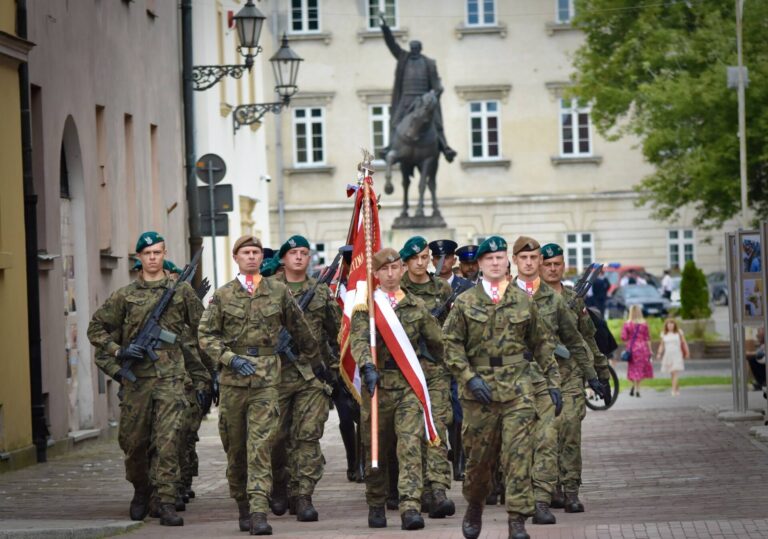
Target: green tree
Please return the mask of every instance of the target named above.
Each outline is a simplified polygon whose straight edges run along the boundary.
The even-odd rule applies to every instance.
[[[726,66],[737,64],[734,0],[576,0],[575,25],[585,33],[586,41],[576,52],[573,96],[592,103],[592,117],[597,130],[610,141],[631,134],[639,138],[645,158],[656,170],[634,187],[639,194],[639,205],[650,204],[654,219],[675,220],[681,207],[689,207],[695,210],[695,224],[703,228],[717,228],[740,211],[739,152],[737,107],[737,92],[726,87]],[[746,92],[749,195],[750,205],[759,218],[768,218],[768,0],[746,0],[744,13],[743,56],[749,71],[750,84]]]
[[[694,319],[705,319],[711,317],[711,309],[709,303],[709,290],[707,281],[703,271],[699,269],[693,261],[689,260],[685,265],[682,274],[680,289],[681,309],[680,314],[682,318],[687,320]]]

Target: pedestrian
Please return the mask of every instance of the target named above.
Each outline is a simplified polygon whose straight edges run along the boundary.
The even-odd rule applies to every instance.
[[[147,231],[139,236],[135,249],[142,267],[136,280],[112,293],[93,315],[88,328],[88,338],[97,351],[96,363],[99,369],[122,385],[123,394],[118,439],[125,456],[126,479],[134,485],[134,495],[130,505],[130,519],[143,520],[150,512],[150,498],[156,497],[161,526],[182,526],[184,521],[176,512],[175,505],[180,481],[179,458],[179,433],[184,415],[189,405],[185,393],[186,367],[181,347],[183,334],[190,327],[193,338],[202,312],[202,305],[189,283],[179,283],[159,321],[163,334],[161,342],[155,350],[146,350],[133,341],[157,303],[176,283],[163,269],[166,250],[164,238],[155,231]],[[130,376],[123,369],[126,362],[132,363]],[[150,352],[159,356],[155,362],[149,359]],[[197,353],[193,346],[189,351],[193,356]]]
[[[280,247],[278,254],[285,271],[273,279],[286,285],[297,303],[313,290],[313,295],[303,314],[316,339],[328,374],[333,378],[318,379],[309,363],[298,358],[292,361],[286,354],[281,354],[281,370],[279,390],[280,417],[278,430],[272,452],[273,488],[270,504],[273,514],[280,516],[288,509],[301,522],[318,521],[318,514],[311,499],[316,485],[322,477],[325,460],[319,443],[329,414],[331,386],[338,382],[338,375],[330,375],[338,372],[338,362],[330,353],[330,346],[336,341],[341,321],[341,310],[332,296],[328,286],[307,275],[310,258],[309,242],[304,236],[293,235]]]
[[[422,462],[422,441],[425,437],[425,420],[429,409],[418,397],[417,392],[425,392],[424,375],[416,351],[421,340],[432,357],[442,365],[443,361],[442,334],[436,320],[419,298],[401,288],[401,267],[400,254],[392,248],[383,248],[371,258],[373,274],[379,285],[373,296],[377,307],[387,321],[389,339],[379,330],[375,337],[377,355],[375,364],[372,356],[369,317],[368,311],[355,310],[352,318],[351,335],[352,354],[360,370],[362,384],[366,389],[362,395],[361,420],[366,455],[371,455],[371,440],[374,435],[378,438],[379,454],[385,457],[394,446],[399,467],[398,488],[401,529],[416,530],[425,527],[420,512],[423,485]],[[383,468],[373,468],[368,460],[365,469],[366,500],[369,507],[368,524],[369,528],[382,528],[387,526],[385,510],[387,470]],[[378,404],[378,432],[371,432],[371,398],[375,391]]]
[[[483,277],[479,284],[458,297],[443,327],[447,363],[461,387],[461,402],[464,413],[464,447],[467,460],[463,493],[468,505],[462,524],[462,533],[466,539],[476,539],[481,533],[484,504],[491,488],[491,480],[495,463],[500,462],[503,478],[510,539],[529,539],[524,523],[535,511],[531,475],[534,444],[533,433],[536,411],[534,381],[543,378],[553,404],[563,402],[559,391],[560,375],[553,355],[554,345],[549,332],[544,326],[537,306],[518,286],[510,285],[505,278],[508,262],[506,241],[498,236],[490,236],[478,247],[477,256]],[[538,367],[532,368],[534,359]]]
[[[672,291],[673,287],[672,280],[670,273],[670,270],[664,270],[664,274],[661,280],[661,291],[663,297],[669,300],[671,299]]]
[[[689,349],[682,330],[680,330],[675,320],[669,317],[665,322],[656,356],[661,362],[661,372],[671,374],[671,382],[672,386],[671,391],[672,396],[679,396],[679,373],[684,370],[684,360],[689,358]]]
[[[239,513],[238,524],[241,531],[250,531],[250,535],[272,535],[272,529],[267,520],[268,501],[272,488],[271,451],[279,420],[279,405],[280,361],[275,349],[281,327],[285,327],[294,338],[301,362],[311,364],[313,370],[320,368],[322,364],[316,339],[286,285],[260,275],[263,254],[261,242],[256,236],[247,235],[236,239],[232,252],[233,258],[239,269],[237,277],[215,291],[201,319],[198,332],[200,345],[204,352],[221,365],[220,386],[219,431],[227,459],[227,476],[231,497],[236,500]]]
[[[627,378],[633,383],[629,395],[640,397],[640,386],[643,379],[653,378],[653,366],[651,360],[651,350],[649,328],[643,316],[641,305],[636,304],[630,306],[627,320],[622,327],[621,337],[623,341],[627,343],[626,349],[630,352],[631,356],[628,363]]]

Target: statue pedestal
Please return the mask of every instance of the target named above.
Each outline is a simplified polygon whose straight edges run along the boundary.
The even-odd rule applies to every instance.
[[[407,240],[414,236],[422,236],[429,242],[436,240],[445,239],[455,240],[455,229],[442,227],[436,228],[412,228],[408,229],[400,228],[396,228],[393,226],[391,230],[383,231],[382,238],[383,246],[391,247],[397,250],[401,249]]]
[[[446,223],[442,216],[438,213],[437,215],[427,216],[398,216],[394,221],[392,227],[394,229],[409,229],[430,228],[430,229],[447,227]]]

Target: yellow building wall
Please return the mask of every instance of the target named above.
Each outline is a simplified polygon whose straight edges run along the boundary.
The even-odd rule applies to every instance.
[[[25,239],[21,132],[18,63],[0,55],[0,116],[3,120],[3,128],[0,132],[0,161],[3,165],[3,172],[0,176],[0,342],[4,346],[0,355],[0,453],[11,453],[30,447],[32,442],[26,284]],[[0,2],[0,30],[15,35],[15,2]]]

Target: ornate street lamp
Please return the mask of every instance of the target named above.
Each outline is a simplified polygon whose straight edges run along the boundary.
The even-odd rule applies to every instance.
[[[248,125],[259,122],[267,112],[280,113],[283,107],[288,106],[290,99],[298,90],[296,83],[300,64],[303,60],[298,54],[289,47],[287,38],[284,33],[279,50],[270,58],[276,82],[275,90],[281,98],[279,102],[238,105],[233,112],[233,124],[235,133],[243,125]]]
[[[192,72],[192,78],[194,90],[200,91],[209,89],[216,84],[225,76],[231,76],[237,79],[241,78],[246,70],[250,71],[254,63],[254,59],[263,49],[258,45],[263,25],[266,18],[257,7],[253,4],[253,0],[247,0],[246,4],[233,18],[236,25],[238,37],[240,43],[238,50],[245,59],[245,63],[241,65],[216,65],[194,66]]]

